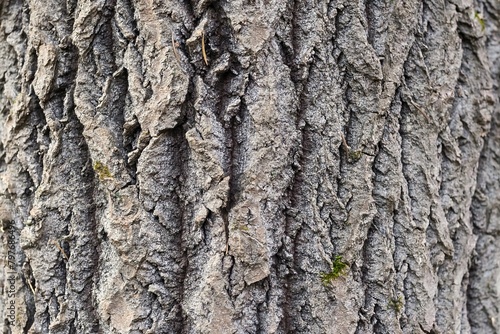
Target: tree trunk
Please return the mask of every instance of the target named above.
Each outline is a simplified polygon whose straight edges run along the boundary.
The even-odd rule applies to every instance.
[[[498,102],[500,70],[500,1],[492,0],[267,1],[263,0],[208,1],[98,0],[0,0],[0,216],[3,228],[2,305],[4,333],[500,333],[500,106]]]

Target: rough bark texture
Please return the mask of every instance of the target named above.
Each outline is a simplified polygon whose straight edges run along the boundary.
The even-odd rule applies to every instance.
[[[16,305],[15,320],[3,324],[8,333],[500,333],[500,107],[498,101],[500,70],[500,2],[496,0],[392,0],[340,1],[276,0],[187,1],[127,0],[0,0],[0,213],[3,223],[2,310],[6,319],[11,300]],[[13,244],[16,260],[15,297],[9,297],[7,257]],[[342,261],[348,266],[329,281],[327,274]]]

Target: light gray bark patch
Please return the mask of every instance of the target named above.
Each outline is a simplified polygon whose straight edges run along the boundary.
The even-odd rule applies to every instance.
[[[348,5],[342,9],[338,15],[338,37],[337,41],[339,46],[343,52],[354,71],[359,72],[373,79],[378,80],[382,80],[382,68],[378,57],[373,48],[368,42],[368,37],[361,21],[361,14],[358,7]]]
[[[230,237],[228,242],[231,250],[230,254],[235,257],[237,265],[235,269],[243,271],[242,278],[248,286],[263,279],[269,275],[269,257],[266,245],[266,240],[265,229],[262,223],[260,208],[258,204],[258,198],[254,198],[250,201],[244,202],[233,208],[229,217],[231,222],[229,227]],[[238,284],[239,288],[243,288],[242,284]]]

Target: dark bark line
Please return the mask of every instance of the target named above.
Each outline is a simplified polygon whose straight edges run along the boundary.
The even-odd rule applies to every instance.
[[[494,2],[465,3],[424,1],[352,2],[166,2],[118,0],[55,2],[2,1],[0,88],[2,117],[2,220],[14,218],[21,232],[24,287],[17,298],[24,311],[19,328],[35,333],[118,332],[144,333],[175,332],[431,333],[450,332],[495,333],[498,329],[496,221],[498,217],[498,99],[498,18]],[[345,275],[324,287],[320,278],[338,254],[350,266]],[[208,66],[203,59],[202,38],[205,42]]]

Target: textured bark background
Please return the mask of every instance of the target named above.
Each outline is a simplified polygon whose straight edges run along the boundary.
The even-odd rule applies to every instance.
[[[99,0],[0,0],[0,215],[3,222],[2,311],[6,319],[10,299],[16,304],[15,320],[2,323],[7,333],[500,333],[500,107],[498,100],[500,73],[500,2],[496,0],[368,0],[364,1],[252,0],[217,1]],[[16,298],[8,297],[8,233],[16,234]],[[323,281],[336,259],[348,264],[339,278]]]

